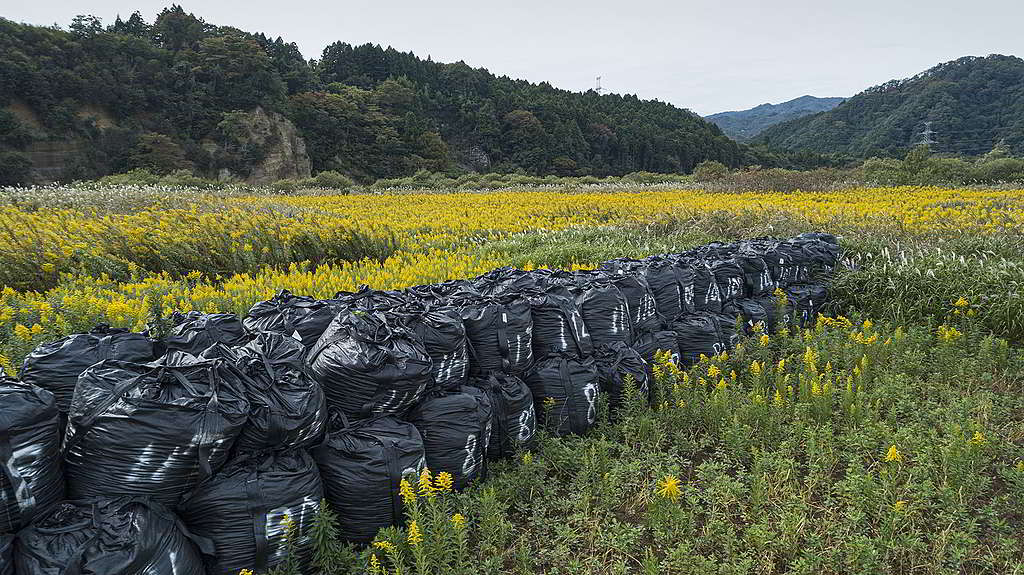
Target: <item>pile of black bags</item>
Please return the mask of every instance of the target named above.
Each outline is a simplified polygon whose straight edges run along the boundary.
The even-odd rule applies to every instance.
[[[404,520],[399,483],[425,469],[450,473],[458,490],[486,477],[488,462],[529,449],[540,425],[553,434],[585,434],[597,424],[604,404],[614,418],[629,388],[643,399],[653,387],[652,365],[659,350],[684,366],[729,349],[746,332],[783,325],[809,326],[828,297],[827,282],[839,259],[838,240],[826,234],[806,234],[786,240],[764,238],[728,244],[709,244],[684,253],[608,261],[589,271],[497,269],[479,277],[389,291],[362,288],[324,301],[283,291],[253,306],[243,319],[231,314],[174,313],[170,332],[161,338],[105,326],[40,346],[25,359],[20,380],[0,375],[0,575],[63,573],[229,575],[248,568],[263,573],[284,561],[286,548],[303,573],[312,573],[312,528],[324,499],[339,517],[338,528],[344,540],[365,545],[383,528]]]

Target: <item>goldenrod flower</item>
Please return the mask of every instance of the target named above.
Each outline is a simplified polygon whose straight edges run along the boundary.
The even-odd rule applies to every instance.
[[[898,513],[904,511],[906,506],[906,500],[898,500],[892,504],[892,510]]]
[[[756,376],[760,376],[762,372],[762,365],[756,360],[751,363],[750,370],[752,374]]]
[[[976,446],[984,444],[986,440],[985,436],[979,431],[975,431],[972,437],[967,442],[971,445]]]
[[[432,483],[432,477],[428,468],[424,467],[418,479],[418,489],[420,497],[433,497],[435,494],[435,489]]]
[[[454,487],[454,482],[453,477],[450,473],[443,471],[438,474],[436,482],[437,484],[437,490],[447,494],[452,491]]]
[[[965,308],[969,306],[969,304],[968,300],[961,296],[954,304],[954,307],[959,308]]]
[[[240,570],[238,575],[254,575],[254,571],[250,569],[244,569]]]
[[[884,458],[885,462],[891,462],[902,463],[904,459],[902,454],[896,445],[891,445],[888,450]]]
[[[452,523],[456,529],[461,529],[465,526],[466,522],[466,518],[460,513],[455,513],[451,518]]]
[[[533,457],[531,452],[527,452],[522,455],[522,463],[525,465],[529,465],[533,462]]]
[[[664,498],[672,500],[673,502],[678,501],[681,495],[680,481],[675,475],[665,475],[662,479],[658,481],[657,486],[656,494]]]
[[[400,483],[400,494],[406,506],[411,505],[416,499],[416,494],[408,480],[403,478]]]
[[[776,389],[773,399],[773,402],[776,407],[780,407],[784,404],[784,400],[780,391],[780,390]]]
[[[408,531],[407,540],[410,546],[415,546],[421,542],[422,542],[423,538],[422,534],[419,529],[417,522],[414,520],[409,523],[408,527]]]
[[[709,378],[714,379],[721,373],[718,367],[714,365],[710,365],[707,370],[707,374]]]
[[[388,553],[395,553],[396,549],[395,545],[389,541],[374,541],[373,546],[378,549],[380,549]]]
[[[1024,473],[1024,460],[1022,460],[1017,462],[1016,468],[1018,472]]]

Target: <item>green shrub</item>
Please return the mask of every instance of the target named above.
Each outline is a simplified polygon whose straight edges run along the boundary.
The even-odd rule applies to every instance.
[[[355,185],[352,179],[336,171],[330,170],[320,172],[312,178],[312,182],[315,187],[338,190],[347,190]]]
[[[699,181],[713,181],[720,180],[726,177],[729,173],[728,167],[721,163],[713,160],[705,160],[698,164],[693,171],[693,176]]]

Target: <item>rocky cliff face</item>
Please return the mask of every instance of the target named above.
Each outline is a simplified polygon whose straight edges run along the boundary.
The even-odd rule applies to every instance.
[[[291,179],[311,177],[311,166],[304,141],[294,124],[280,114],[258,107],[236,119],[237,131],[234,137],[244,139],[247,147],[264,150],[262,158],[249,168],[249,174],[243,177],[234,173],[228,168],[222,168],[217,175],[221,180],[235,178],[242,179],[251,184],[267,184],[280,179]],[[222,152],[221,145],[209,140],[204,143],[204,148],[214,156]]]

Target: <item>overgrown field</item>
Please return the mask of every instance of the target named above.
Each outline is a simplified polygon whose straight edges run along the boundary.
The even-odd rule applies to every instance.
[[[823,193],[717,193],[657,188],[530,189],[482,193],[417,193],[337,196],[209,195],[179,189],[85,187],[0,192],[0,365],[13,372],[35,345],[103,322],[141,329],[176,310],[243,312],[280,289],[323,297],[364,284],[388,289],[478,274],[502,265],[584,267],[605,259],[680,250],[705,242],[821,230],[841,235],[845,261],[834,282],[830,314],[813,329],[750,339],[727,357],[710,358],[686,373],[662,365],[655,408],[633,404],[586,438],[543,438],[536,450],[493,469],[489,480],[465,492],[416,499],[417,537],[408,530],[381,533],[381,544],[366,550],[335,549],[324,524],[319,549],[329,571],[497,573],[1024,573],[1024,380],[1019,346],[1024,340],[1024,191],[922,188],[857,189]]]

